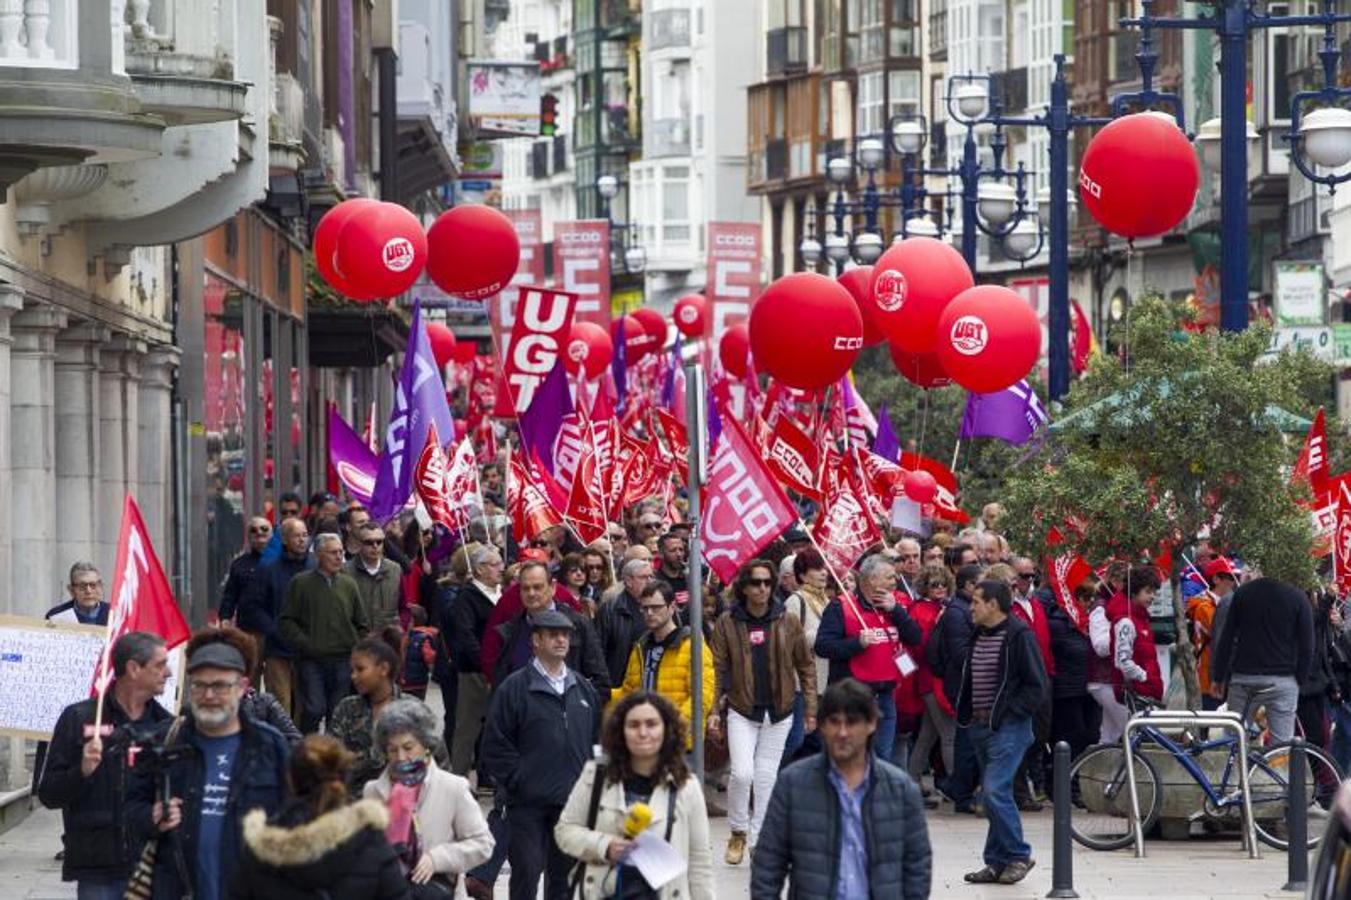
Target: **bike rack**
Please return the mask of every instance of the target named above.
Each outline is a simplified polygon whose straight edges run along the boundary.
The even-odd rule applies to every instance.
[[[1240,788],[1243,794],[1242,814],[1244,822],[1243,837],[1249,860],[1259,858],[1248,773],[1248,753],[1247,730],[1241,717],[1235,712],[1152,710],[1132,716],[1127,722],[1122,739],[1127,763],[1126,767],[1131,801],[1130,816],[1135,842],[1135,854],[1137,858],[1145,858],[1145,843],[1139,808],[1138,787],[1133,764],[1133,749],[1131,740],[1133,731],[1145,726],[1194,728],[1219,728],[1233,733],[1238,737],[1239,770]]]

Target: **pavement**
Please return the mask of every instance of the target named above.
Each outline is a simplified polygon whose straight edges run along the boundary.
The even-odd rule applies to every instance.
[[[1130,850],[1104,853],[1074,847],[1075,887],[1081,897],[1121,900],[1167,896],[1172,900],[1200,898],[1233,898],[1296,897],[1280,890],[1286,875],[1286,856],[1264,847],[1259,860],[1248,860],[1236,839],[1193,839],[1184,843],[1150,842],[1146,859],[1136,859]],[[946,808],[929,812],[929,828],[935,856],[933,896],[980,900],[1028,900],[1045,897],[1051,886],[1051,811],[1024,815],[1026,835],[1033,848],[1038,864],[1023,883],[1013,886],[974,886],[963,883],[962,874],[980,867],[979,852],[985,838],[985,821],[974,816],[953,814]],[[52,858],[60,846],[60,814],[37,807],[22,824],[0,836],[0,900],[72,900],[76,895],[74,885],[60,882],[60,863]],[[715,884],[718,898],[739,898],[748,896],[749,865],[727,866],[722,861],[728,830],[725,818],[712,819]],[[506,873],[497,884],[496,897],[507,898]]]

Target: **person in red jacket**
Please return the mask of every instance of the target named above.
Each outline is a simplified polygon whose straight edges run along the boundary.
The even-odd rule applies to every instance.
[[[1108,603],[1106,610],[1110,625],[1110,658],[1113,664],[1113,684],[1117,699],[1122,702],[1127,684],[1133,693],[1161,702],[1163,698],[1163,683],[1154,640],[1150,627],[1149,610],[1160,584],[1156,569],[1148,566],[1130,566],[1124,590],[1115,594]]]
[[[950,775],[954,769],[955,713],[943,690],[941,678],[935,678],[926,660],[928,643],[946,603],[955,588],[955,579],[946,567],[939,564],[924,567],[913,581],[913,588],[920,598],[909,606],[908,612],[920,627],[923,636],[914,656],[918,668],[912,678],[923,705],[922,721],[919,733],[910,754],[907,768],[912,778],[922,786],[921,776],[929,763],[934,743],[939,744],[944,775]],[[926,807],[935,808],[937,804],[926,799]]]

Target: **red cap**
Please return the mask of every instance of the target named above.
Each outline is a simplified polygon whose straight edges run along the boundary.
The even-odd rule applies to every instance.
[[[529,547],[518,550],[518,561],[535,561],[548,564],[550,557],[548,552],[542,548]]]
[[[1207,581],[1213,583],[1216,577],[1221,574],[1226,574],[1237,580],[1238,572],[1229,559],[1220,555],[1207,564],[1204,570],[1204,576]]]

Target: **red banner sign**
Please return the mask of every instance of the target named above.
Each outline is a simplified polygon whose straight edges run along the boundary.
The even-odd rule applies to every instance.
[[[761,226],[756,223],[709,222],[707,227],[708,243],[707,277],[705,293],[711,308],[710,320],[712,337],[716,341],[727,328],[747,319],[752,306],[760,291],[761,265]]]
[[[499,392],[495,414],[504,417],[518,415],[528,409],[536,391],[553,368],[566,344],[577,304],[576,295],[532,286],[524,286],[519,289],[518,315],[515,320],[503,367],[504,382],[509,390]]]
[[[610,241],[609,224],[606,220],[560,221],[554,227],[553,259],[555,283],[561,290],[575,295],[577,300],[575,317],[577,321],[590,321],[610,331]]]
[[[734,420],[726,421],[708,472],[708,483],[704,490],[704,512],[699,523],[705,560],[724,583],[730,583],[741,565],[753,558],[768,544],[797,520],[797,513]]]

